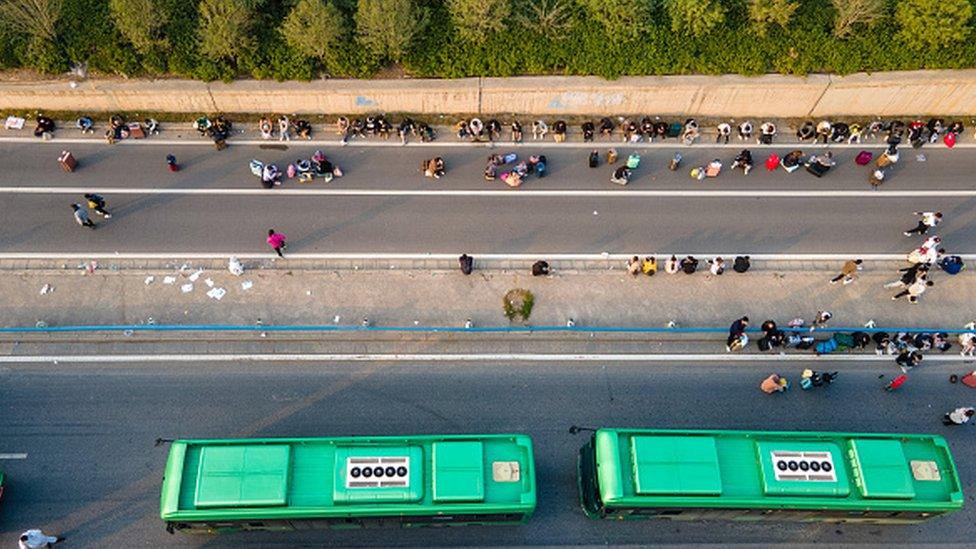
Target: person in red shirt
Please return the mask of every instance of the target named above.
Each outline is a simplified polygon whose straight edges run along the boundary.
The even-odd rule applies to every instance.
[[[283,251],[286,247],[286,238],[284,234],[275,232],[274,229],[269,229],[268,232],[267,242],[269,246],[271,246],[278,256],[283,258]]]

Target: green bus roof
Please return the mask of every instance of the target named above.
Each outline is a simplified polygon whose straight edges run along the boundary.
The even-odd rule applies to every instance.
[[[200,440],[177,440],[172,443],[166,466],[161,496],[161,517],[168,521],[216,521],[381,516],[416,516],[470,513],[532,513],[536,504],[534,461],[531,440],[527,435],[508,434],[427,436]]]
[[[909,511],[949,511],[963,508],[963,496],[957,471],[945,439],[936,435],[745,431],[601,429],[594,434],[597,484],[603,504],[608,507],[666,507],[876,510]]]

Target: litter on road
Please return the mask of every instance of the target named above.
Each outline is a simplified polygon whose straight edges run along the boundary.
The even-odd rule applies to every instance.
[[[181,286],[181,291],[184,293],[188,293],[193,291],[194,286],[192,283],[188,283]]]
[[[144,284],[148,286],[154,282],[155,278],[154,276],[150,275],[151,276],[147,276],[144,281]]]
[[[176,277],[174,276],[165,276],[163,280],[163,284],[170,285],[175,283],[176,281]]]
[[[216,287],[207,292],[207,294],[210,297],[219,301],[226,294],[226,290],[224,288]]]
[[[49,284],[44,284],[40,291],[40,295],[45,295],[49,293],[53,292],[54,288]]]
[[[253,286],[253,282],[249,280],[248,280],[241,282],[241,289],[245,291],[251,289]]]

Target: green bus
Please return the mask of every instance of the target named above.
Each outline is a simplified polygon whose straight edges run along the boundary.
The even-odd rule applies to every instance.
[[[681,520],[718,519],[755,521],[762,520],[821,522],[914,523],[962,509],[964,500],[959,477],[945,438],[936,435],[694,430],[597,429],[578,455],[578,491],[584,512],[591,518],[620,520],[650,518]]]
[[[161,516],[171,533],[176,530],[212,533],[241,530],[278,530],[344,528],[387,525],[404,527],[499,523],[518,524],[527,521],[536,507],[535,470],[531,438],[518,434],[487,434],[477,435],[311,438],[280,438],[172,441],[161,490]]]

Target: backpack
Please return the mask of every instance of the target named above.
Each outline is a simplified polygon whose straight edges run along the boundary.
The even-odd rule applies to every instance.
[[[738,256],[734,259],[733,266],[733,271],[740,273],[745,273],[750,267],[750,259],[746,256]]]
[[[464,254],[459,257],[459,263],[461,271],[464,275],[470,275],[473,271],[473,258],[467,255],[468,254]]]

